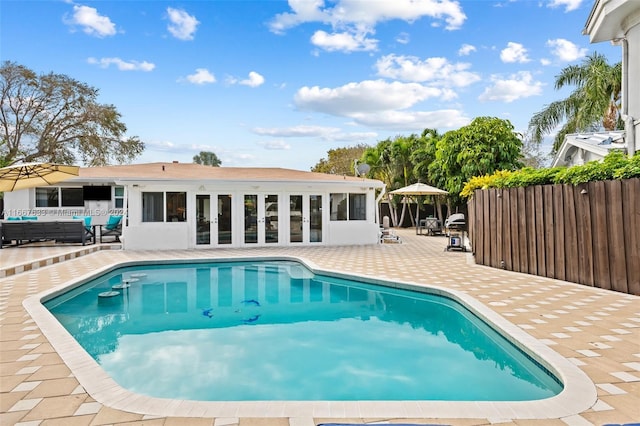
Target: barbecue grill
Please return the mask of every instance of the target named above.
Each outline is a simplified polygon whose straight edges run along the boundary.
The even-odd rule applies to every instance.
[[[466,251],[466,248],[464,244],[464,238],[466,230],[466,223],[464,214],[460,213],[456,213],[449,216],[445,221],[445,226],[449,232],[449,243],[446,249],[448,251],[452,249],[458,249],[456,250]]]

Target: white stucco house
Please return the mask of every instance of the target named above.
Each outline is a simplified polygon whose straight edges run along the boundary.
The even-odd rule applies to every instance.
[[[609,41],[622,47],[622,105],[621,112],[625,125],[628,155],[633,155],[637,150],[637,140],[640,124],[640,0],[596,0],[586,23],[583,34],[588,35],[591,43]]]
[[[552,167],[564,166],[569,167],[584,164],[591,161],[601,161],[611,150],[620,150],[627,153],[627,144],[625,138],[625,131],[610,131],[608,132],[586,133],[570,134],[566,135],[551,164]]]
[[[61,220],[83,215],[92,216],[92,224],[105,224],[110,215],[123,215],[122,239],[124,249],[181,249],[283,245],[331,245],[374,244],[379,241],[378,199],[386,186],[378,180],[277,168],[252,168],[212,167],[195,164],[173,162],[81,168],[78,176],[53,186],[25,189],[4,194],[5,216],[37,216],[39,220]]]

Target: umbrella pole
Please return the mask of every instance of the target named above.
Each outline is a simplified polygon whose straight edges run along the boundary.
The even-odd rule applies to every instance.
[[[420,228],[420,224],[419,213],[420,205],[419,201],[420,199],[418,195],[416,198],[416,206],[417,204],[416,213],[416,236],[419,232]]]

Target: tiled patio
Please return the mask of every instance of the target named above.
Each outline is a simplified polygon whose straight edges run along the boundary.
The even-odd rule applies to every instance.
[[[445,252],[447,241],[444,237],[417,236],[412,230],[400,230],[403,244],[386,244],[374,246],[223,249],[200,251],[163,252],[104,250],[99,246],[20,247],[0,250],[0,409],[0,425],[105,425],[109,424],[188,425],[238,425],[311,426],[322,422],[335,421],[355,423],[432,423],[458,425],[510,424],[515,425],[596,425],[640,422],[640,297],[633,296],[522,274],[513,273],[474,265],[470,254],[457,251]],[[587,411],[556,419],[464,418],[464,413],[459,413],[461,418],[434,418],[427,413],[403,418],[380,418],[361,410],[359,415],[352,418],[300,417],[266,417],[168,418],[119,411],[96,401],[87,393],[22,305],[26,298],[105,266],[122,261],[155,258],[233,257],[254,255],[276,255],[297,256],[309,261],[321,268],[419,284],[431,284],[467,293],[572,362],[588,375],[596,386],[599,398]]]

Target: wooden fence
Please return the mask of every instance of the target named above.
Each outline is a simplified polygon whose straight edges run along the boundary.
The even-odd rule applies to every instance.
[[[469,235],[476,262],[483,265],[558,279],[636,295],[640,295],[640,178],[623,180],[601,181],[578,185],[541,185],[519,188],[476,190],[468,205]]]

